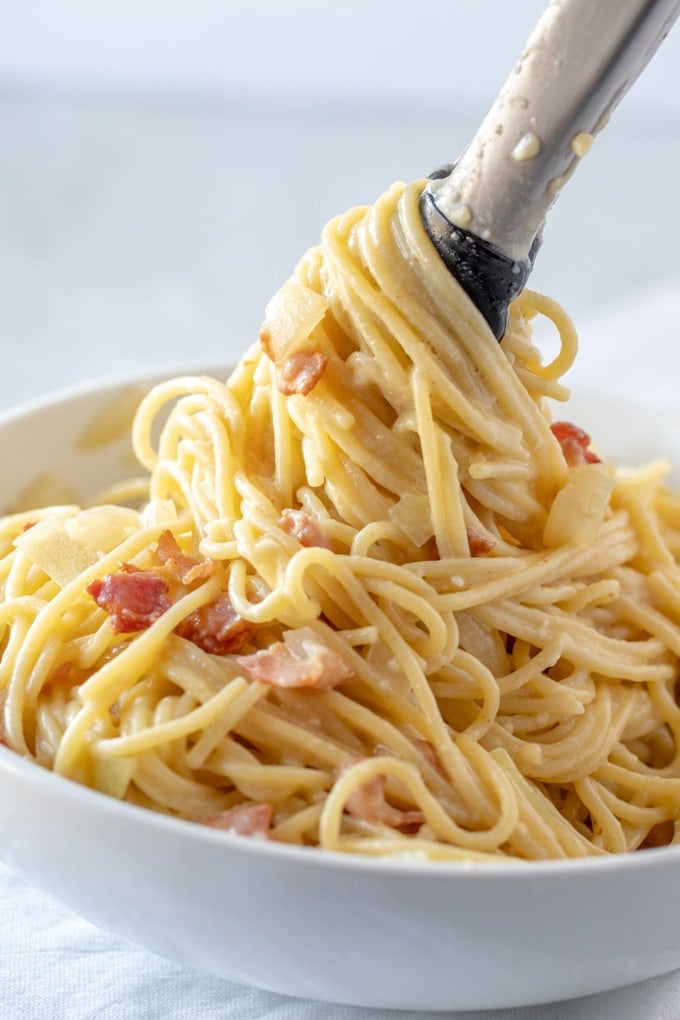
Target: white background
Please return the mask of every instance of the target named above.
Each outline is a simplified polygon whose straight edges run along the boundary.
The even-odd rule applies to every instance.
[[[462,150],[508,73],[543,5],[542,0],[460,0],[428,5],[386,0],[0,0],[0,333],[5,369],[0,375],[0,407],[81,379],[177,361],[233,361],[256,334],[264,305],[330,216],[358,203],[371,202],[392,180],[418,177]],[[677,281],[680,268],[678,181],[680,156],[680,30],[676,28],[618,111],[552,212],[532,284],[560,299],[584,328],[591,313],[658,283]],[[588,370],[588,339],[580,365]],[[628,361],[636,353],[621,346]]]
[[[471,101],[489,103],[509,70],[547,0],[458,0],[418,5],[406,0],[6,0],[0,5],[1,31],[0,73],[33,80],[181,92],[194,94],[287,99],[317,104],[369,100],[412,106],[434,103],[440,110]],[[676,70],[680,56],[680,39],[670,38],[627,103],[635,107],[680,110]]]

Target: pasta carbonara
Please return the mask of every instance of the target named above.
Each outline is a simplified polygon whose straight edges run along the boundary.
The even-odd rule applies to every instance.
[[[603,465],[580,428],[551,418],[547,401],[568,396],[559,380],[576,353],[573,327],[556,304],[527,290],[511,308],[509,328],[502,345],[442,264],[420,223],[420,183],[395,186],[374,205],[336,218],[269,305],[260,337],[225,383],[207,377],[178,378],[156,387],[143,399],[134,423],[135,454],[149,475],[145,502],[56,507],[11,514],[0,521],[0,735],[7,746],[61,775],[139,805],[244,835],[356,853],[447,860],[542,859],[620,852],[677,841],[680,812],[679,706],[675,695],[680,649],[680,499],[665,488],[663,463],[624,473]],[[558,357],[544,365],[532,342],[531,319],[538,313],[554,321],[561,343]]]

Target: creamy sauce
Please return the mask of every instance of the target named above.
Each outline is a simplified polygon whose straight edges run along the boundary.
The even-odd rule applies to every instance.
[[[594,136],[587,132],[578,132],[572,139],[570,145],[571,150],[578,158],[582,158],[587,155],[591,148],[594,140]]]
[[[569,177],[569,173],[565,173],[550,180],[546,188],[548,195],[555,196],[559,193]]]
[[[448,217],[451,223],[459,227],[467,229],[472,223],[473,218],[472,211],[469,205],[462,203],[452,209]]]
[[[537,135],[531,131],[522,136],[513,149],[511,155],[512,159],[517,162],[522,162],[530,160],[536,157],[541,150],[541,141]]]

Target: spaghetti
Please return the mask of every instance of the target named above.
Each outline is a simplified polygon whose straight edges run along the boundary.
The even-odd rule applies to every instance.
[[[135,452],[148,474],[148,498],[140,510],[121,505],[64,506],[12,514],[0,521],[0,732],[6,745],[62,775],[133,803],[250,836],[357,853],[454,860],[542,859],[620,852],[678,841],[680,809],[680,710],[675,695],[680,649],[680,499],[664,486],[665,465],[618,473],[600,463],[584,432],[564,422],[551,423],[546,401],[568,396],[559,380],[576,353],[573,327],[556,304],[527,290],[514,305],[502,346],[439,260],[419,220],[420,184],[395,186],[372,207],[356,209],[332,222],[268,307],[262,333],[227,381],[182,377],[153,388],[139,406],[134,427]],[[538,312],[553,320],[562,341],[559,356],[544,366],[531,340],[531,320]],[[154,426],[166,414],[159,440]]]

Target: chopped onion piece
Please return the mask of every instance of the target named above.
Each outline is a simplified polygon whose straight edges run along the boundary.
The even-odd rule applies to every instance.
[[[94,788],[101,792],[117,799],[123,799],[133,775],[137,760],[135,756],[130,757],[110,758],[102,758],[94,757],[92,761],[92,780]]]
[[[309,336],[323,318],[328,307],[325,297],[306,287],[289,280],[269,302],[265,311],[265,321],[260,334],[261,343],[268,357],[280,368],[293,353],[303,348],[311,349],[314,345],[309,343]]]
[[[432,520],[432,512],[428,495],[407,493],[389,510],[389,517],[404,533],[416,547],[420,547],[433,536]]]
[[[22,553],[63,588],[76,577],[99,559],[97,550],[70,537],[63,518],[50,516],[43,519],[15,539],[15,544]]]
[[[169,499],[152,499],[145,507],[141,516],[141,522],[144,527],[152,527],[159,524],[170,523],[177,521],[177,509],[173,500]]]
[[[74,541],[103,553],[109,552],[131,535],[139,528],[139,514],[129,508],[108,506],[97,506],[83,511],[73,518],[67,518],[64,523],[67,536]]]
[[[555,547],[570,543],[582,546],[589,544],[594,540],[601,525],[609,502],[613,486],[613,478],[607,474],[605,468],[596,464],[588,464],[575,467],[570,471],[567,483],[558,493],[551,507],[544,530],[543,539],[546,546]]]

